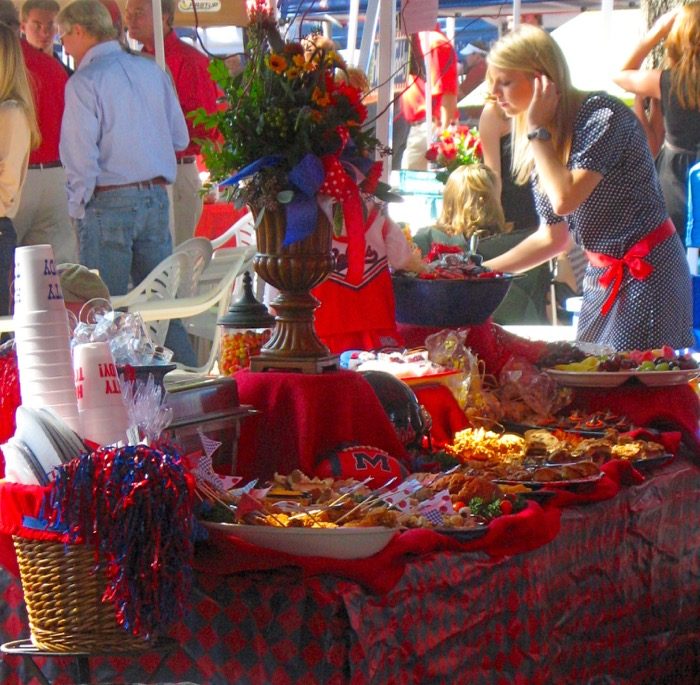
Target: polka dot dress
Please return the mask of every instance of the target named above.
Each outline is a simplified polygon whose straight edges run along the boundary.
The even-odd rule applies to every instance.
[[[584,250],[622,258],[631,247],[665,220],[667,216],[653,162],[644,134],[634,113],[622,102],[604,93],[593,93],[586,98],[577,115],[568,169],[586,169],[600,173],[603,178],[585,202],[565,219],[554,213],[547,197],[539,191],[535,193],[538,213],[548,225],[566,220],[575,240]],[[597,280],[606,269],[587,266],[583,283],[583,300],[578,327],[577,340],[609,346],[616,350],[647,349],[667,344],[679,348],[693,345],[691,285],[684,249],[676,234],[653,248],[645,260],[655,268],[646,280],[635,280],[626,267],[618,296],[609,312],[604,316],[600,310],[610,291],[600,286]]]

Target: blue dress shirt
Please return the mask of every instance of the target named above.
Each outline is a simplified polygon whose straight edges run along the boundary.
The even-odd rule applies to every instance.
[[[152,59],[125,51],[117,41],[107,41],[90,48],[66,86],[65,109],[61,127],[60,156],[66,170],[69,212],[71,217],[81,219],[97,185],[122,185],[163,177],[170,183],[174,181],[177,169],[175,151],[184,149],[189,143],[187,126],[171,79]]]

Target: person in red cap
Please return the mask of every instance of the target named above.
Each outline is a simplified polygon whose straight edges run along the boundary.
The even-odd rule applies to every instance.
[[[165,58],[166,64],[171,73],[182,109],[186,117],[190,139],[188,147],[177,155],[177,176],[173,189],[174,243],[178,244],[192,237],[202,211],[201,183],[195,159],[200,149],[195,139],[212,138],[216,132],[194,124],[186,115],[199,108],[204,108],[209,114],[216,110],[219,91],[208,72],[209,60],[205,55],[179,38],[173,28],[175,9],[174,0],[161,0]],[[129,37],[141,43],[146,54],[155,54],[154,32],[151,0],[127,0],[125,18]]]

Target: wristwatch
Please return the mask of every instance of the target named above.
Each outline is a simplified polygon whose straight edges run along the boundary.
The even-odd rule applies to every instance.
[[[551,140],[552,136],[549,130],[543,127],[538,127],[532,131],[527,134],[527,139],[531,141],[532,140],[542,140],[544,141]]]

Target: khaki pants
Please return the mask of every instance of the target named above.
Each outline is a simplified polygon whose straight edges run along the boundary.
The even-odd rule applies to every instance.
[[[65,170],[61,167],[41,169],[28,169],[25,184],[23,188],[17,215],[12,219],[17,235],[17,246],[44,244],[50,244],[53,249],[56,263],[78,263],[78,249],[77,234],[68,214]]]
[[[426,136],[427,130],[425,121],[421,124],[414,124],[410,126],[405,149],[402,157],[401,166],[402,169],[426,171],[428,168],[428,161],[425,156],[428,146]]]
[[[199,193],[201,187],[201,183],[196,163],[178,164],[176,180],[172,188],[171,217],[171,224],[175,246],[194,236],[195,229],[202,213],[203,200]]]

